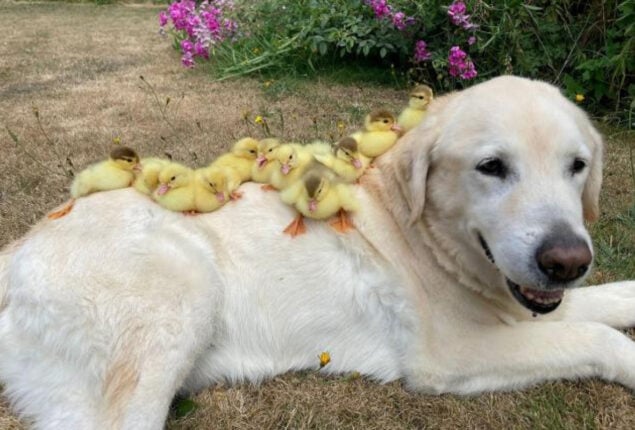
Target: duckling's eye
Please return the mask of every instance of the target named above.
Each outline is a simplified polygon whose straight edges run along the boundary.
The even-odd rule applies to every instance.
[[[418,96],[419,99],[422,100],[424,99],[424,96]]]
[[[170,181],[174,181],[176,178],[176,176],[172,176],[170,179]]]
[[[292,160],[293,159],[293,155],[290,155],[288,158],[288,160]]]
[[[253,150],[249,150],[250,153],[255,154],[256,152],[256,151],[252,149]]]
[[[389,121],[388,119],[384,119],[383,122],[384,123],[386,124],[390,122]]]
[[[578,158],[576,158],[571,166],[570,170],[572,174],[573,175],[574,175],[581,172],[585,168],[587,164],[585,160]]]
[[[273,151],[273,148],[271,148],[269,149],[268,150],[269,153]]]

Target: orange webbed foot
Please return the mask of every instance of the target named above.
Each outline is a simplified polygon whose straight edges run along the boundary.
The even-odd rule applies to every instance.
[[[304,223],[302,214],[298,214],[298,215],[284,230],[284,234],[288,234],[292,237],[295,237],[306,232],[306,228]]]
[[[182,213],[186,216],[196,216],[201,214],[198,211],[194,210],[190,210],[188,211],[182,211]]]
[[[233,200],[237,200],[243,197],[243,193],[238,191],[232,191],[234,192],[230,193],[230,199]]]
[[[270,184],[264,184],[266,185],[262,185],[261,188],[264,191],[274,191],[277,189]]]
[[[341,233],[345,233],[349,230],[354,228],[354,226],[347,213],[347,212],[342,209],[340,209],[335,219],[330,222],[330,225],[337,231]]]
[[[53,220],[61,218],[67,215],[73,209],[75,200],[71,198],[71,200],[58,210],[52,212],[47,215],[47,218]]]

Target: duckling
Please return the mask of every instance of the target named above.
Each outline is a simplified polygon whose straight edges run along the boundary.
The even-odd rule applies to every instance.
[[[357,141],[351,137],[344,137],[335,145],[332,152],[324,155],[320,154],[314,155],[315,159],[335,172],[343,181],[351,183],[357,181],[363,174],[370,164],[371,159],[359,153]]]
[[[195,204],[197,212],[211,212],[218,209],[229,201],[236,189],[240,184],[240,178],[233,169],[225,167],[207,166],[209,167],[198,169],[194,172],[195,176]]]
[[[400,127],[396,124],[396,120],[393,114],[385,110],[378,110],[372,112],[365,117],[365,129],[351,136],[358,141],[359,151],[365,156],[373,158],[378,156],[384,153],[393,146],[399,137],[402,131]]]
[[[275,158],[278,168],[273,171],[270,180],[270,185],[278,190],[282,190],[300,179],[307,168],[315,159],[309,150],[300,144],[286,144],[280,146],[275,152]]]
[[[338,218],[330,223],[336,231],[344,233],[353,226],[347,214],[348,211],[356,211],[360,207],[352,191],[351,185],[342,183],[336,180],[332,172],[327,169],[314,167],[307,171],[303,177],[291,186],[282,191],[280,195],[283,202],[293,206],[299,211],[298,216],[285,228],[284,232],[294,237],[305,232],[306,228],[303,221],[303,217],[321,220],[327,219],[337,214]]]
[[[141,165],[141,172],[139,173],[134,181],[133,186],[137,191],[150,196],[159,184],[159,179],[158,179],[160,171],[165,167],[171,163],[168,160],[153,157],[142,159],[140,163]]]
[[[75,199],[82,197],[95,192],[111,190],[129,187],[133,183],[136,173],[140,171],[139,157],[135,151],[128,147],[122,146],[112,150],[107,160],[91,165],[79,173],[72,182],[70,191],[71,199],[64,207],[48,215],[48,219],[57,219],[62,217],[69,213],[73,208]]]
[[[428,85],[417,85],[410,93],[408,106],[399,115],[397,123],[406,132],[410,130],[423,121],[426,114],[428,105],[433,99],[433,91]]]
[[[212,162],[210,166],[221,167],[227,167],[235,170],[239,177],[241,183],[251,179],[252,171],[252,166],[257,158],[259,142],[257,140],[250,137],[246,137],[237,141],[233,146],[230,152],[222,155]]]
[[[172,211],[191,212],[196,210],[195,194],[194,173],[191,168],[172,162],[162,169],[158,177],[159,185],[152,194],[153,199],[159,204],[165,208]]]
[[[275,162],[275,153],[277,149],[281,144],[280,140],[273,138],[266,138],[259,142],[256,162],[252,163],[251,172],[251,177],[252,181],[260,183],[269,184],[271,176],[274,170],[278,168]],[[269,189],[270,185],[265,185],[263,189]]]

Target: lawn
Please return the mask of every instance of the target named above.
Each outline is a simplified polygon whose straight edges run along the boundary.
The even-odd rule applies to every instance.
[[[0,13],[5,27],[0,49],[0,247],[21,236],[48,211],[68,198],[69,172],[77,172],[91,162],[105,157],[115,140],[137,149],[143,155],[168,155],[190,165],[204,165],[244,135],[265,136],[263,128],[253,122],[256,115],[264,116],[273,135],[303,141],[315,138],[332,139],[359,128],[364,114],[376,106],[399,110],[405,100],[405,92],[383,86],[333,82],[331,78],[263,80],[247,79],[215,83],[204,68],[185,70],[179,65],[179,56],[158,33],[157,5],[103,5],[52,3],[19,3],[0,0]],[[400,383],[380,385],[356,375],[327,378],[310,371],[282,376],[258,386],[213,386],[192,398],[199,407],[182,419],[172,415],[168,422],[169,429],[232,428],[395,428],[571,428],[635,428],[635,403],[633,394],[619,386],[598,381],[552,383],[510,394],[486,394],[472,397],[426,396],[406,391]],[[597,264],[591,283],[635,278],[635,176],[633,169],[635,134],[597,122],[606,139],[605,172],[601,220],[591,228],[596,242]],[[0,404],[0,429],[25,428],[10,412],[5,402]]]

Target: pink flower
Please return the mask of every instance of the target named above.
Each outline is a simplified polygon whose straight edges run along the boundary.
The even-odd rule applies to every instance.
[[[431,53],[427,50],[427,46],[426,42],[422,40],[418,40],[415,44],[414,57],[414,62],[417,63],[428,60],[432,57]]]
[[[194,45],[194,55],[197,56],[207,59],[209,58],[209,52],[208,50],[201,42],[197,41]]]
[[[180,44],[182,52],[185,54],[185,53],[189,53],[191,54],[194,50],[194,46],[192,42],[188,39],[183,39]]]
[[[476,27],[475,25],[470,22],[470,16],[465,13],[467,9],[465,3],[460,0],[455,0],[448,8],[448,14],[452,23],[465,29],[470,29]]]
[[[406,27],[405,19],[406,17],[404,13],[402,12],[398,12],[393,15],[392,20],[393,24],[397,29],[401,31],[405,29]]]
[[[448,58],[449,67],[448,70],[449,74],[454,77],[459,77],[465,80],[472,79],[478,75],[473,62],[467,58],[467,53],[457,46],[452,46]]]
[[[169,19],[167,14],[165,11],[161,11],[159,15],[159,23],[161,27],[163,27],[168,23],[168,19]]]
[[[476,44],[476,37],[474,36],[470,36],[467,41],[468,45],[470,45],[470,46],[474,44],[475,42]]]
[[[192,68],[194,65],[194,61],[193,56],[191,52],[187,52],[185,53],[184,53],[181,59],[181,62],[184,67],[188,68]]]
[[[387,4],[387,0],[366,0],[366,3],[372,7],[376,18],[380,18],[391,15],[391,6]]]

